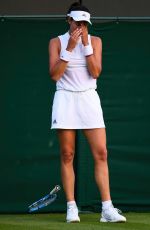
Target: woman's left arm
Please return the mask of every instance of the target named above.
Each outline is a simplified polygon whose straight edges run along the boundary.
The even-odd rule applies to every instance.
[[[81,35],[83,46],[84,44],[85,49],[88,49],[88,52],[86,52],[87,56],[86,54],[87,67],[90,74],[93,78],[97,79],[99,77],[102,70],[102,42],[100,38],[95,36],[91,36],[91,47],[88,40],[88,27],[84,26],[82,26],[82,37]],[[89,56],[88,54],[89,52]]]
[[[93,50],[93,54],[88,56],[86,56],[87,66],[89,72],[91,76],[95,79],[96,79],[100,76],[102,69],[102,42],[100,38],[98,37],[91,36],[91,43]]]

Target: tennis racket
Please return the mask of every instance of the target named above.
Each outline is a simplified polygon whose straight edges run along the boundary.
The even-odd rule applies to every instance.
[[[56,193],[62,188],[58,185],[56,185],[53,190],[51,190],[49,194],[45,195],[44,197],[30,205],[28,208],[28,210],[30,213],[38,210],[45,207],[55,201],[57,197],[57,194]]]

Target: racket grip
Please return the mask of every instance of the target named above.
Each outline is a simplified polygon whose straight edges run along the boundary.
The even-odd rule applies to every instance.
[[[50,196],[51,195],[58,192],[61,188],[59,185],[56,185],[52,191],[50,192]]]

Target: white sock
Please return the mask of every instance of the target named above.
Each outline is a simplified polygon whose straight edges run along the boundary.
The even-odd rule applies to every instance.
[[[67,207],[72,206],[76,206],[76,202],[74,201],[70,201],[68,202],[67,203]]]
[[[110,200],[106,201],[103,201],[102,204],[102,209],[107,209],[112,205],[112,201]]]

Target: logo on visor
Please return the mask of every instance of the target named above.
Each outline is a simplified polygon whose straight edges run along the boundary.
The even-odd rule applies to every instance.
[[[82,14],[83,18],[84,17],[88,16],[86,14]]]

